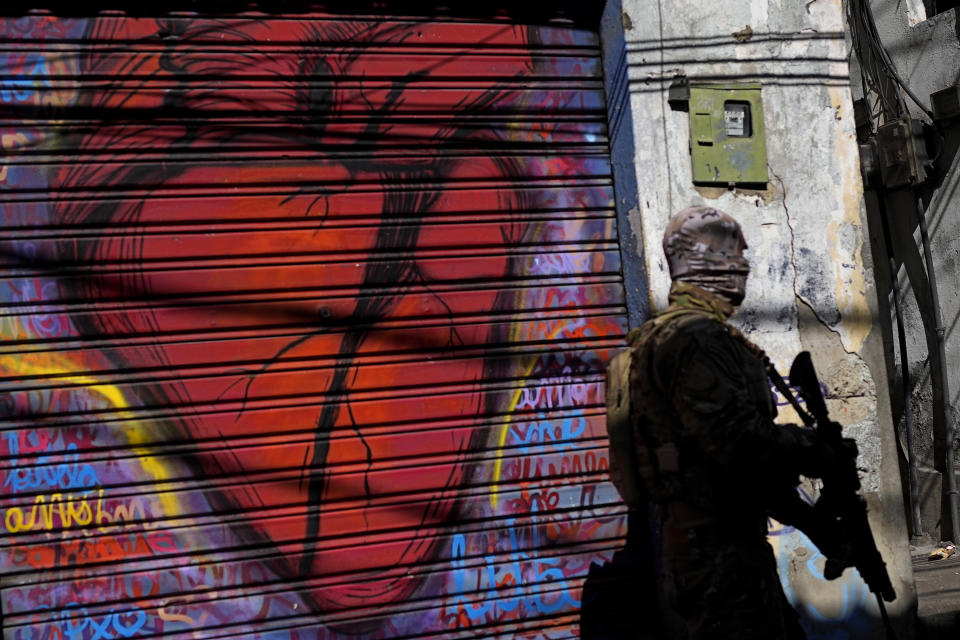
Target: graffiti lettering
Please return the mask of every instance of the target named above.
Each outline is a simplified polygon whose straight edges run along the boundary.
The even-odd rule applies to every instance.
[[[55,614],[58,621],[54,623],[65,640],[113,640],[117,638],[130,638],[137,634],[147,623],[147,615],[141,608],[134,606],[123,611],[117,612],[110,611],[104,615],[89,615],[86,608],[81,606],[77,603],[69,603],[65,609]]]
[[[78,498],[72,494],[55,493],[49,496],[39,495],[35,497],[32,507],[8,507],[4,519],[7,531],[11,533],[36,530],[47,531],[96,525],[100,533],[114,533],[133,525],[144,530],[155,529],[160,524],[148,522],[148,502],[140,498],[134,498],[128,503],[117,504],[112,513],[103,506],[103,489],[99,489],[95,501],[89,492],[83,492]]]
[[[545,340],[554,340],[559,337],[566,338],[582,337],[582,333],[588,329],[589,324],[586,318],[578,317],[573,317],[541,322],[537,323],[532,334],[536,339]],[[548,297],[548,304],[558,299],[553,294],[553,289]],[[572,304],[580,304],[583,300],[577,300]],[[572,306],[570,303],[562,306]]]
[[[549,614],[578,607],[580,602],[570,591],[563,571],[559,569],[560,560],[556,558],[543,558],[538,555],[538,535],[536,526],[531,527],[533,544],[529,552],[520,552],[514,519],[509,519],[507,523],[509,531],[509,552],[507,562],[498,565],[494,554],[484,554],[484,567],[471,569],[466,568],[467,546],[466,538],[460,534],[454,536],[452,550],[452,562],[454,569],[454,592],[451,603],[447,608],[447,613],[461,622],[472,624],[493,619],[500,620],[523,611],[526,615]],[[515,588],[524,585],[532,587],[549,583],[559,591],[548,596],[541,590],[533,589],[522,591]],[[483,593],[481,602],[470,602],[465,595],[474,589],[468,589],[468,585]],[[509,593],[502,596],[501,591]]]
[[[594,474],[598,472],[608,470],[608,463],[605,457],[598,457],[594,451],[588,451],[582,455],[570,456],[563,456],[559,471],[553,463],[548,466],[551,475],[559,474],[561,477],[574,479],[574,481],[581,478],[586,474]]]
[[[560,495],[557,490],[547,487],[543,487],[536,490],[524,490],[519,497],[511,501],[511,505],[517,513],[545,512],[555,508],[559,503]]]
[[[119,536],[102,536],[89,540],[81,538],[61,541],[58,546],[61,557],[73,564],[80,565],[89,563],[130,558],[143,558],[160,554],[173,553],[177,550],[169,534],[158,532],[143,533],[138,531]]]
[[[67,60],[60,58],[49,60],[37,53],[31,53],[24,56],[11,56],[6,62],[6,67],[13,70],[13,76],[0,81],[0,102],[13,103],[64,105],[75,95],[75,88],[56,89],[50,79],[53,75],[66,76],[72,74]]]
[[[517,410],[530,409],[551,409],[557,407],[564,407],[583,406],[591,403],[591,399],[599,398],[602,391],[602,384],[598,382],[587,382],[582,379],[571,376],[561,376],[542,379],[539,383],[533,386],[524,387],[521,391],[517,406]]]
[[[586,420],[583,416],[567,417],[559,421],[549,419],[541,413],[537,420],[512,427],[515,442],[522,445],[541,444],[535,449],[543,451],[543,445],[550,443],[558,450],[571,449],[575,447],[575,440],[583,435],[586,430]],[[530,447],[525,447],[521,450],[525,453],[529,452]]]
[[[149,516],[153,512],[152,503],[146,499],[138,497],[126,503],[118,503],[111,514],[108,510],[101,510],[99,501],[96,519],[96,523],[100,532],[105,533],[111,533],[127,529],[132,526],[146,530],[156,529],[160,523],[150,521]],[[102,526],[106,523],[112,524],[112,526]]]
[[[32,81],[13,78],[2,81],[0,81],[0,101],[7,102],[28,102],[32,97],[34,93],[34,84]]]
[[[95,471],[88,463],[79,463],[79,454],[76,445],[71,443],[67,446],[67,450],[73,452],[66,455],[66,461],[55,464],[50,464],[51,458],[47,456],[40,456],[34,466],[15,469],[8,472],[3,486],[10,488],[15,493],[31,490],[56,489],[68,490],[73,489],[89,489],[99,484]],[[16,445],[16,439],[8,439],[9,446],[13,449]]]
[[[89,493],[85,492],[80,500],[74,500],[72,494],[67,494],[66,498],[60,493],[52,494],[49,499],[49,504],[45,495],[36,496],[32,509],[25,510],[19,507],[11,507],[7,509],[4,521],[8,532],[14,533],[36,529],[49,531],[58,528],[66,529],[75,526],[86,526],[93,522],[94,514],[87,497]],[[100,513],[100,504],[102,497],[102,489],[97,500],[97,512]],[[59,524],[55,526],[55,515],[60,516],[56,519]],[[39,510],[40,518],[36,517]]]

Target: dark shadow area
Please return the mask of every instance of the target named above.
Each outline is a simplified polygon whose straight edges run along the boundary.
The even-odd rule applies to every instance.
[[[881,318],[894,318],[893,276],[889,267],[890,256],[881,233],[883,215],[888,222],[896,272],[900,273],[902,302],[905,310],[914,309],[921,319],[926,353],[909,353],[910,361],[925,356],[925,366],[908,372],[909,389],[905,390],[896,343],[896,324],[880,321],[885,354],[893,421],[898,427],[898,438],[904,495],[908,496],[907,444],[903,426],[907,410],[915,419],[922,414],[932,415],[932,428],[927,432],[922,421],[918,424],[917,440],[934,443],[929,454],[918,450],[918,465],[941,475],[949,465],[945,458],[947,428],[941,390],[944,384],[939,374],[939,354],[936,348],[937,334],[929,281],[921,245],[915,238],[920,234],[916,198],[921,199],[925,211],[935,198],[941,203],[951,203],[956,197],[956,186],[946,179],[960,148],[960,120],[942,124],[931,146],[935,149],[933,180],[915,191],[903,189],[886,192],[867,191],[865,200],[867,219],[872,252],[876,266],[874,270]],[[921,487],[921,510],[924,514],[923,532],[932,536],[933,541],[956,538],[956,533],[949,531],[949,505],[946,481],[935,491],[929,483]],[[929,219],[931,239],[948,232],[941,219]],[[950,317],[944,319],[947,336],[953,331]],[[907,393],[914,399],[908,409],[904,398]],[[905,500],[908,523],[911,505]],[[928,517],[930,513],[937,513],[936,521]],[[942,215],[949,215],[949,205]]]
[[[953,10],[960,6],[960,0],[924,0],[924,5],[928,19],[934,16],[947,11]]]
[[[657,577],[654,562],[653,542],[646,519],[639,512],[631,511],[628,516],[628,533],[625,546],[615,553],[611,562],[601,565],[593,562],[583,587],[580,624],[581,639],[586,640],[654,640],[662,637],[660,608],[657,595]]]

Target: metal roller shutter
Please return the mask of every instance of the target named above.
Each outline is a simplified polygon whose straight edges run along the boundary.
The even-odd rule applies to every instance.
[[[591,563],[608,560],[624,534],[623,512],[607,479],[601,372],[626,329],[597,35],[568,25],[524,26],[498,20],[272,15],[133,17],[106,14],[86,20],[36,16],[0,20],[0,135],[4,151],[0,213],[0,419],[3,637],[10,639],[420,637],[576,635],[583,580]]]

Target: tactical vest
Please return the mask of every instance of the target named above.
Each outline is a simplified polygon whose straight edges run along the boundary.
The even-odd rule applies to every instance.
[[[666,402],[646,407],[646,416],[636,411],[631,402],[631,389],[637,388],[648,397],[656,397],[660,392],[653,388],[652,360],[654,349],[650,348],[651,343],[664,335],[675,332],[686,322],[707,317],[722,324],[727,333],[741,344],[768,369],[769,363],[765,353],[736,329],[726,324],[720,316],[705,309],[676,306],[656,316],[629,336],[630,347],[616,355],[608,365],[606,395],[611,479],[626,504],[632,508],[639,508],[647,499],[661,505],[678,499],[690,502],[689,485],[699,483],[699,479],[683,479],[680,461],[680,448],[669,425],[675,425],[680,421]],[[771,400],[771,416],[776,413]]]
[[[659,314],[628,336],[629,347],[615,356],[607,366],[606,387],[607,425],[611,481],[628,507],[639,508],[648,500],[663,502],[669,499],[671,492],[658,481],[664,475],[659,471],[663,465],[657,458],[663,455],[666,468],[673,471],[676,466],[676,449],[674,443],[667,443],[664,449],[657,443],[651,447],[649,440],[641,435],[646,430],[637,428],[635,412],[631,410],[631,385],[636,382],[637,369],[635,361],[638,353],[656,333],[685,317],[702,316],[705,312],[694,309],[680,308]],[[639,366],[641,372],[647,367]]]

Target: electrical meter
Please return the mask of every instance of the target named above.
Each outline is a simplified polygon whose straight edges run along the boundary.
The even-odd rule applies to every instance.
[[[731,185],[740,184],[766,184],[768,177],[760,85],[743,84],[739,85],[690,85],[689,90],[690,147],[694,183]]]

